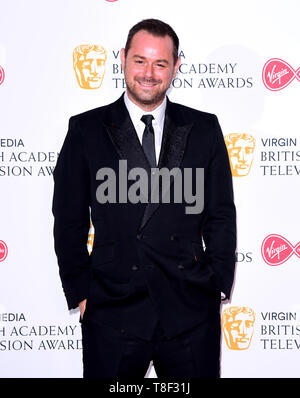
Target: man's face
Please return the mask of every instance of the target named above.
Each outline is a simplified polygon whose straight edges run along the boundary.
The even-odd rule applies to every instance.
[[[127,88],[127,92],[129,97],[132,101],[143,109],[147,110],[152,110],[158,106],[163,100],[172,80],[176,75],[180,62],[180,57],[174,66],[173,49],[173,41],[169,36],[161,37],[156,37],[142,29],[133,36],[130,47],[128,51],[126,59],[124,49],[121,50],[121,57],[122,67],[124,71]]]
[[[94,51],[90,51],[84,56],[83,54],[79,59],[75,68],[77,76],[79,83],[82,88],[93,89],[99,88],[101,86],[105,71],[105,63],[106,59],[105,54]]]

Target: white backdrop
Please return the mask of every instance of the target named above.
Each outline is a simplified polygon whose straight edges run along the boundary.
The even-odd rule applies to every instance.
[[[0,25],[0,179],[1,183],[0,264],[0,377],[82,377],[81,336],[78,311],[68,311],[58,274],[58,268],[53,246],[53,219],[51,211],[53,184],[52,172],[67,130],[69,116],[115,101],[124,90],[118,52],[124,46],[129,28],[143,18],[159,18],[173,26],[180,39],[182,67],[169,94],[171,100],[205,111],[217,114],[225,136],[232,134],[250,134],[256,143],[244,151],[236,149],[235,160],[244,165],[233,178],[238,220],[237,268],[232,299],[223,305],[222,310],[232,308],[232,319],[226,324],[233,341],[222,339],[222,377],[299,377],[300,316],[299,282],[300,276],[299,221],[300,127],[299,119],[300,67],[299,50],[299,2],[295,0],[234,1],[126,0],[109,1],[103,0],[68,0],[60,1],[16,0],[12,2],[1,0]],[[73,67],[72,53],[76,46],[89,44],[103,46],[107,52],[104,77],[101,87],[95,90],[82,88],[78,85]],[[267,69],[263,79],[264,66],[273,58],[278,59],[273,69]],[[154,369],[150,368],[147,376],[156,377]],[[247,308],[247,315],[235,310]],[[256,316],[249,317],[250,309]]]

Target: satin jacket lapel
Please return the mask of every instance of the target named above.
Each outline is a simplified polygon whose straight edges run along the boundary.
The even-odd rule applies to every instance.
[[[110,111],[108,113],[104,124],[112,142],[121,160],[122,159],[127,160],[127,170],[138,167],[146,171],[149,179],[150,173],[150,166],[146,158],[134,127],[124,101],[123,94],[116,102],[112,104]],[[141,191],[141,195],[144,199],[144,202],[148,202],[148,198],[144,196]]]
[[[166,167],[169,171],[173,168],[179,168],[182,162],[188,136],[193,124],[182,125],[184,119],[183,115],[178,115],[178,113],[172,112],[172,103],[167,99],[167,104],[164,127],[163,136],[159,160],[158,167],[160,169]],[[161,196],[160,198],[160,202],[156,203],[148,203],[145,209],[143,217],[140,226],[140,230],[144,228],[147,223],[161,204]],[[169,188],[171,188],[173,181],[172,177]],[[166,190],[163,195],[166,193]]]
[[[128,112],[122,95],[116,102],[112,104],[108,111],[104,124],[112,142],[121,160],[122,159],[127,160],[127,170],[138,167],[147,171],[149,182],[151,177],[151,170]],[[172,103],[167,98],[167,104],[164,127],[162,142],[158,166],[159,170],[164,167],[170,170],[174,168],[180,167],[183,158],[187,140],[192,124],[183,124],[184,116],[179,114],[177,110],[173,111]],[[161,201],[161,196],[159,203],[147,203],[142,219],[139,230],[143,229],[160,205]],[[148,198],[144,197],[145,202],[148,202]],[[172,178],[170,188],[174,180]]]

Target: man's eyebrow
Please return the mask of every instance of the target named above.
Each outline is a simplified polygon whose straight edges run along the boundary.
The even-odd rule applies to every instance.
[[[159,59],[155,60],[155,62],[164,63],[168,64],[169,63],[168,60],[164,59]],[[146,57],[136,54],[132,56],[134,57],[132,58],[137,58],[145,60],[146,58]]]

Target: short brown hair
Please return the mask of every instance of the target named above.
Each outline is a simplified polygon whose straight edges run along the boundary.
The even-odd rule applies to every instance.
[[[125,47],[125,57],[126,57],[132,41],[134,35],[138,32],[142,30],[146,31],[154,36],[163,37],[168,36],[172,39],[173,43],[173,52],[174,64],[177,62],[178,56],[179,40],[177,35],[171,26],[159,20],[155,19],[146,19],[141,21],[132,27],[129,32],[128,35]]]

